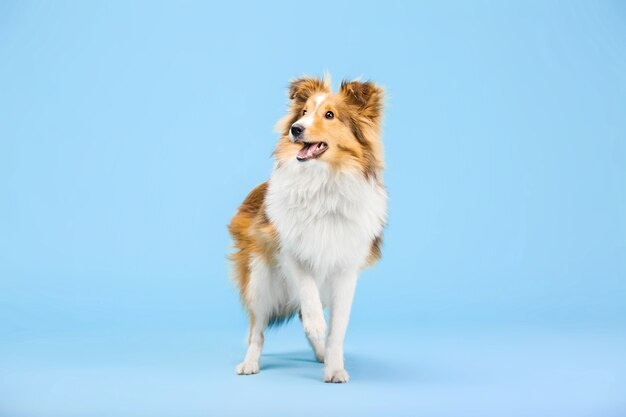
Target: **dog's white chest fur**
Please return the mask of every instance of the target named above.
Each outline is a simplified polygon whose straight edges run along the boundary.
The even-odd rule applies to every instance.
[[[268,217],[277,229],[280,242],[280,251],[290,254],[320,279],[324,279],[327,275],[347,269],[357,269],[364,266],[373,240],[382,233],[386,218],[387,196],[384,187],[372,179],[366,179],[360,172],[334,174],[326,164],[313,160],[302,163],[295,160],[275,167],[270,179],[266,203]]]

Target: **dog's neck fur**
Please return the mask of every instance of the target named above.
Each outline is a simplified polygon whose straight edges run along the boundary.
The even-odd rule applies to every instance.
[[[294,161],[284,161],[280,164],[276,164],[270,180],[266,203],[268,217],[278,232],[281,244],[281,251],[287,251],[298,259],[313,272],[323,276],[345,269],[359,269],[365,265],[372,240],[381,234],[386,218],[386,191],[377,179],[365,177],[361,172],[333,172],[326,163],[314,160],[299,163],[294,157]]]

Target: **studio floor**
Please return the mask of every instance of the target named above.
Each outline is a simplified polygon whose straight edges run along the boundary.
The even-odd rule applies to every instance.
[[[626,336],[624,332],[607,330],[483,329],[404,330],[400,328],[358,328],[350,330],[346,350],[346,363],[352,379],[348,384],[324,384],[321,380],[322,365],[315,362],[297,322],[267,333],[261,373],[253,376],[236,376],[233,367],[244,355],[244,330],[168,332],[164,331],[84,332],[43,336],[15,335],[0,346],[0,413],[3,417],[180,416],[335,416],[513,416],[621,417],[626,415]]]

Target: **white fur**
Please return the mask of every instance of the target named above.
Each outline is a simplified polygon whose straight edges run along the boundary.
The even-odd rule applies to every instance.
[[[363,266],[371,247],[372,240],[381,234],[386,220],[386,207],[387,197],[384,188],[372,179],[366,179],[361,172],[345,172],[334,173],[325,162],[313,159],[301,163],[294,158],[276,167],[270,179],[266,200],[267,215],[277,229],[281,245],[281,254],[288,254],[294,257],[314,275],[318,285],[322,285],[329,274],[336,274],[346,270],[358,270]]]
[[[373,240],[381,234],[386,220],[387,195],[383,186],[374,179],[368,179],[360,172],[333,172],[325,162],[316,160],[300,162],[295,159],[275,165],[265,200],[267,215],[276,228],[280,242],[276,265],[270,266],[259,257],[252,261],[248,297],[257,322],[251,332],[250,345],[244,362],[238,366],[237,373],[258,373],[263,330],[271,313],[300,310],[304,328],[318,359],[325,361],[324,380],[328,382],[346,382],[349,378],[343,364],[343,345],[358,274],[365,265]],[[323,307],[330,307],[330,328],[326,342],[326,325],[323,314]]]
[[[320,296],[319,289],[315,280],[311,273],[304,268],[302,268],[296,259],[288,254],[281,255],[282,263],[281,269],[286,272],[285,276],[290,277],[289,282],[293,283],[297,289],[297,294],[294,290],[294,296],[297,296],[301,313],[302,323],[306,334],[314,350],[316,357],[320,362],[324,362],[324,346],[326,334],[326,324],[323,313],[323,307]]]

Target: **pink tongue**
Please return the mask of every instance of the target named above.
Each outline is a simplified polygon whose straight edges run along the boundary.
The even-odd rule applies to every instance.
[[[318,143],[312,143],[305,146],[298,152],[297,157],[300,159],[308,159],[312,157],[313,157],[313,152]]]

